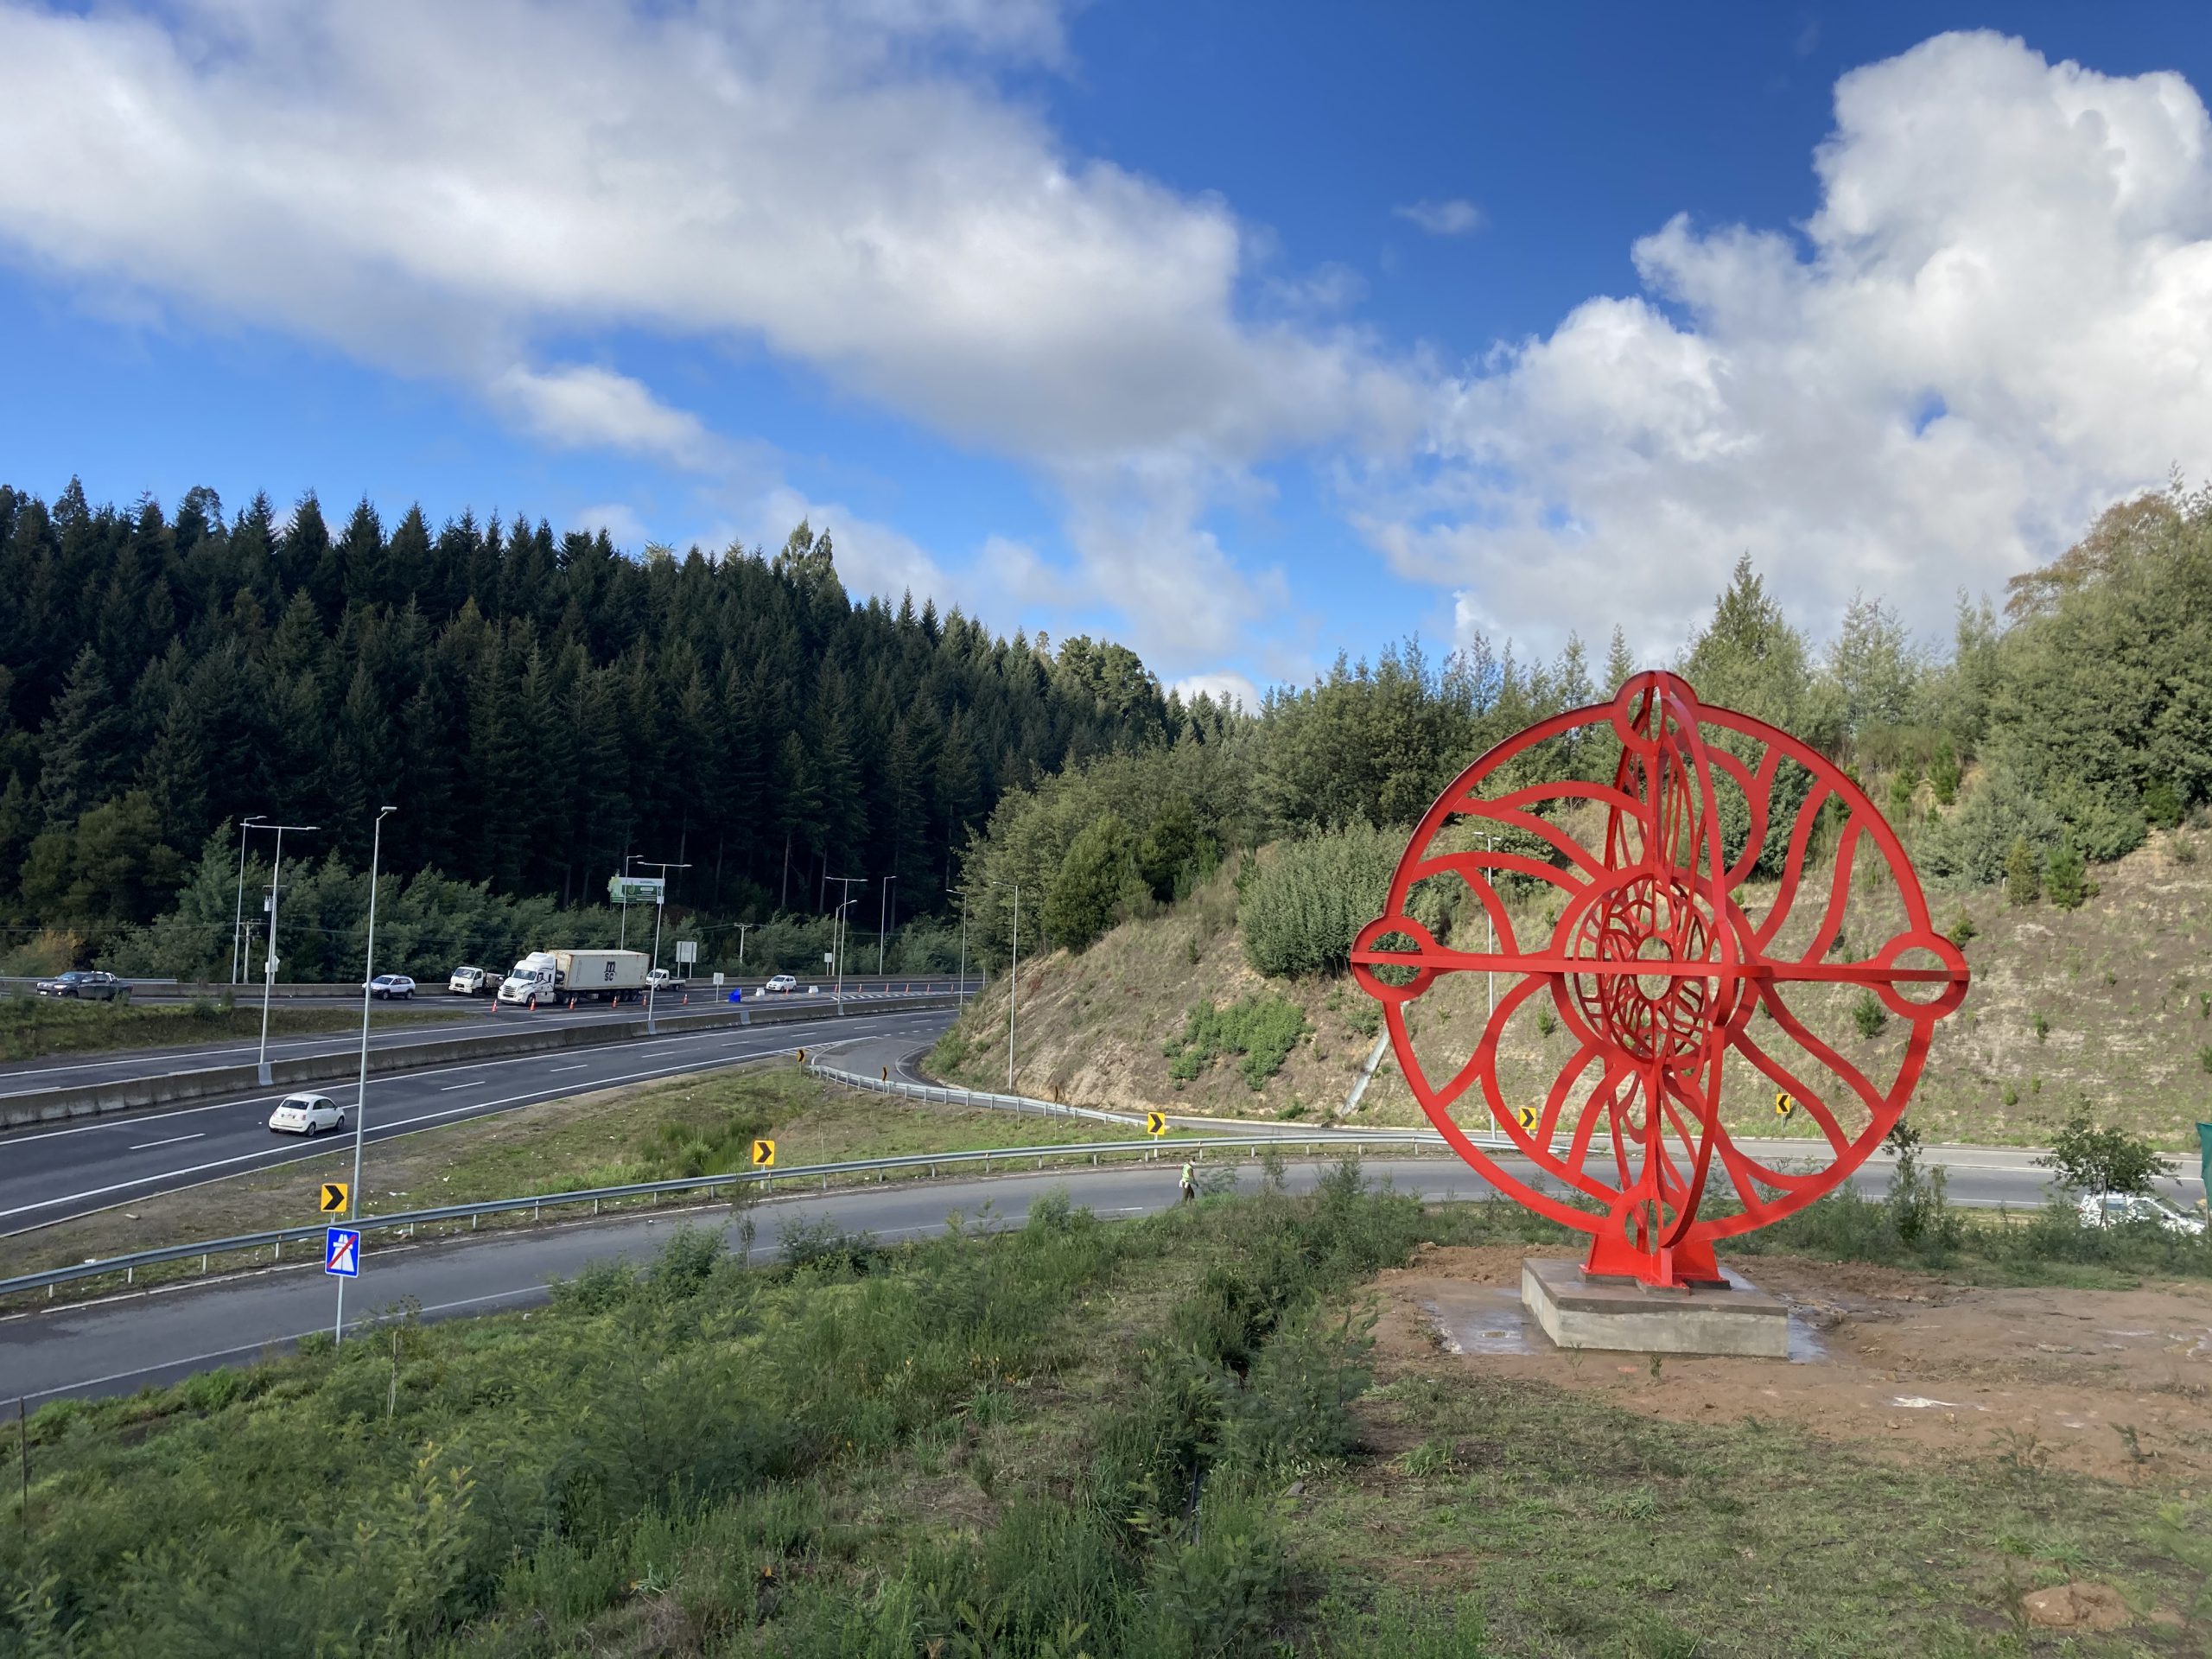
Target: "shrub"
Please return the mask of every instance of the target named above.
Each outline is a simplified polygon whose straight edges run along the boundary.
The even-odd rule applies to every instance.
[[[2042,895],[2043,858],[2024,837],[2015,837],[2006,855],[2005,865],[2005,884],[2007,903],[2017,908],[2035,905]]]
[[[1961,770],[1956,750],[1951,741],[1947,737],[1939,745],[1929,766],[1929,775],[1932,792],[1936,802],[1941,806],[1948,807],[1955,802],[1961,776]]]
[[[1124,821],[1109,810],[1090,822],[1071,842],[1041,910],[1044,929],[1054,943],[1077,952],[1085,950],[1121,918],[1142,887],[1136,870],[1136,840]]]
[[[2054,1137],[2050,1154],[2036,1160],[2038,1166],[2053,1170],[2056,1183],[2072,1192],[2132,1194],[2152,1192],[2154,1179],[2164,1170],[2163,1160],[2148,1138],[2133,1135],[2118,1128],[2097,1128],[2086,1102],[2076,1108],[2063,1128]]]
[[[2080,906],[2089,894],[2090,884],[2087,881],[2085,860],[2069,836],[2050,855],[2045,880],[2046,892],[2053,906],[2068,911]]]
[[[1852,1017],[1855,1027],[1861,1038],[1871,1039],[1879,1034],[1887,1023],[1886,1013],[1879,999],[1870,990],[1862,991],[1852,1006]]]
[[[2161,829],[2172,830],[2180,824],[2183,816],[2184,807],[2179,792],[2170,781],[2159,780],[2145,788],[2142,798],[2143,814],[2150,824]]]
[[[1961,906],[1946,935],[1953,944],[1961,948],[1977,936],[1979,930],[1965,907]]]
[[[2047,1015],[2038,1010],[2031,1018],[2030,1024],[2038,1044],[2045,1043],[2050,1028],[2050,1022]]]
[[[1272,977],[1297,977],[1344,970],[1357,931],[1382,913],[1399,850],[1386,836],[1367,824],[1360,823],[1279,847],[1240,884],[1239,920],[1246,958],[1258,972]]]
[[[1178,1081],[1194,1080],[1214,1058],[1224,1053],[1239,1056],[1238,1071],[1255,1093],[1274,1075],[1310,1027],[1298,1006],[1270,993],[1251,995],[1222,1009],[1205,1005],[1191,1010],[1181,1034],[1164,1046],[1163,1052],[1170,1060],[1170,1077]]]

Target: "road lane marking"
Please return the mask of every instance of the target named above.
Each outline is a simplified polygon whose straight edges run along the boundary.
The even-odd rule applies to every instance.
[[[587,1069],[588,1063],[579,1063],[575,1065],[547,1068],[547,1074],[550,1075]]]
[[[140,1143],[129,1147],[128,1150],[142,1150],[204,1138],[206,1132],[200,1132],[191,1135],[176,1136],[152,1142]]]
[[[439,1092],[449,1092],[458,1090],[484,1085],[486,1079],[474,1079],[469,1081],[442,1086]]]
[[[319,1149],[280,1153],[271,1150],[241,1154],[0,1211],[0,1221],[184,1177],[246,1163],[273,1166],[323,1153]],[[539,1089],[486,1103],[473,1103],[378,1125],[367,1130],[368,1139],[395,1138],[395,1131],[464,1114],[489,1114],[501,1109],[563,1097],[559,1089]],[[594,1080],[596,1088],[713,1068],[721,1062],[712,1059],[683,1063]],[[804,1044],[791,1044],[754,1052],[745,1058],[765,1058],[796,1052]],[[862,1040],[867,1033],[855,1033],[850,1040]]]
[[[49,1138],[112,1129],[143,1122],[148,1117],[168,1118],[239,1106],[270,1103],[284,1097],[282,1090],[192,1105],[149,1109],[141,1116],[83,1122],[63,1128],[24,1133],[0,1131],[0,1145],[15,1145]],[[535,1065],[547,1057],[543,1052],[442,1066],[421,1067],[373,1075],[370,1080],[372,1088],[421,1083],[457,1071],[487,1071],[493,1068]],[[769,1033],[783,1022],[772,1022],[766,1027],[716,1028],[684,1034],[608,1045],[609,1049],[649,1048],[685,1044],[744,1042]],[[912,1021],[931,1019],[950,1010],[918,1010],[861,1017]],[[892,1033],[881,1031],[854,1034],[823,1046],[839,1046]]]

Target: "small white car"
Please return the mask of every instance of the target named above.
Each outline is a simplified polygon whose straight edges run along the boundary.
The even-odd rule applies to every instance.
[[[410,977],[404,975],[389,974],[378,976],[369,982],[368,990],[372,998],[381,1000],[411,1000],[416,989],[416,982]]]
[[[290,1133],[311,1137],[327,1128],[344,1129],[347,1122],[346,1111],[327,1096],[308,1094],[287,1096],[273,1111],[267,1126],[272,1133]]]
[[[779,974],[768,978],[763,988],[765,994],[789,994],[797,992],[798,983],[794,976],[786,974]]]
[[[2168,1231],[2195,1236],[2206,1231],[2206,1220],[2186,1214],[2162,1200],[2151,1196],[2113,1193],[2085,1194],[2078,1200],[2080,1218],[2084,1226],[2112,1226],[2131,1222],[2153,1221]]]

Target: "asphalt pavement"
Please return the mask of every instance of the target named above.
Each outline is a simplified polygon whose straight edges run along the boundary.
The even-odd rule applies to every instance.
[[[345,1139],[332,1133],[312,1138],[274,1135],[266,1128],[270,1112],[287,1091],[272,1089],[212,1103],[160,1109],[0,1135],[0,1238],[159,1192],[173,1191],[324,1153]],[[950,1022],[950,1011],[870,1012],[860,1002],[842,1020],[682,1031],[626,1043],[471,1062],[370,1077],[366,1139],[371,1141],[610,1086],[642,1082],[868,1037],[893,1036],[910,1046],[926,1046]],[[354,1084],[315,1086],[349,1110],[356,1109]],[[7,1271],[5,1244],[0,1244],[0,1274]]]
[[[0,1065],[0,1096],[253,1063],[261,1052],[257,1039],[90,1054],[64,1054]],[[492,999],[454,997],[442,988],[423,990],[413,1002],[374,1005],[378,1012],[396,1007],[450,1014],[451,1019],[372,1026],[372,1049],[396,1048],[512,1028],[521,1020],[537,1026],[586,1025],[643,1017],[643,1004],[531,1010],[496,1007]],[[724,1009],[732,982],[718,994],[711,985],[697,984],[656,997],[656,1022],[673,1022]],[[303,1037],[271,1039],[267,1052],[272,1060],[356,1052],[360,1043],[358,1028]],[[949,992],[957,988],[953,976],[930,980],[891,976],[847,981],[845,1001],[866,1004],[906,990]],[[763,1006],[833,1002],[831,988],[770,997],[760,992],[759,982],[742,982],[747,1001],[758,997]],[[317,999],[284,998],[271,1005],[278,1010],[359,1008],[358,996],[344,1003]]]
[[[120,1296],[0,1319],[0,1396],[19,1393],[33,1404],[57,1395],[111,1395],[287,1349],[303,1334],[332,1329],[336,1296],[332,1280],[312,1265],[270,1269],[217,1283]],[[572,1277],[594,1261],[650,1261],[680,1224],[728,1230],[739,1213],[728,1205],[417,1243],[370,1235],[361,1276],[349,1290],[349,1335],[399,1310],[431,1319],[525,1308],[545,1301],[550,1281]],[[1083,1168],[768,1196],[754,1204],[753,1259],[772,1259],[785,1229],[823,1221],[889,1243],[938,1233],[956,1211],[968,1228],[1019,1226],[1039,1195],[1057,1190],[1107,1219],[1154,1213],[1178,1202],[1178,1166],[1172,1156],[1156,1163],[1098,1169]],[[2039,1202],[2044,1176],[2024,1153],[1986,1148],[1953,1166],[1951,1197],[1969,1207]],[[1430,1202],[1481,1199],[1493,1192],[1473,1171],[1440,1158],[1365,1158],[1366,1175]],[[1290,1188],[1308,1191],[1325,1163],[1314,1159],[1289,1166]],[[1862,1167],[1853,1181],[1872,1197],[1886,1190],[1886,1168]],[[1247,1161],[1233,1166],[1240,1188],[1256,1185],[1258,1169]]]

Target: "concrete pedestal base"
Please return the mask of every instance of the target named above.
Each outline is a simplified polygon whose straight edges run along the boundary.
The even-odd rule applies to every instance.
[[[1532,1258],[1524,1261],[1522,1302],[1555,1344],[1561,1348],[1787,1358],[1789,1352],[1789,1325],[1786,1305],[1730,1273],[1728,1287],[1677,1290],[1654,1289],[1632,1281],[1586,1278],[1578,1262]]]

